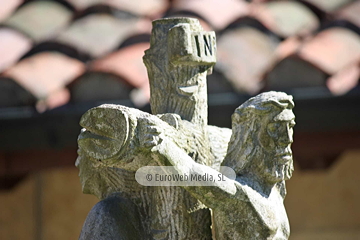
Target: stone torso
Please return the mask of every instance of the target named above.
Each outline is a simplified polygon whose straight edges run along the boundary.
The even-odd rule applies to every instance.
[[[116,114],[130,116],[129,112],[131,111],[133,118],[129,120],[129,142],[123,143],[125,147],[132,146],[118,156],[116,161],[108,163],[104,161],[100,162],[90,156],[91,150],[85,143],[98,143],[100,138],[106,145],[107,138],[96,135],[94,130],[89,137],[83,136],[86,131],[80,136],[81,141],[86,141],[82,145],[79,158],[80,174],[84,187],[97,190],[99,198],[103,199],[113,193],[120,194],[123,198],[131,200],[136,205],[136,214],[139,214],[143,233],[145,239],[211,239],[211,218],[209,209],[205,208],[200,202],[184,189],[180,187],[153,187],[141,186],[135,179],[135,170],[144,165],[158,165],[149,154],[143,154],[139,146],[141,141],[134,133],[141,130],[145,122],[140,123],[133,119],[147,116],[156,122],[159,126],[166,127],[169,131],[177,132],[175,142],[185,150],[186,154],[192,157],[195,162],[218,166],[226,153],[225,149],[230,137],[231,130],[209,126],[209,135],[200,127],[187,121],[182,121],[179,117],[173,124],[169,115],[161,118],[123,107],[107,105],[90,110],[84,117],[91,122],[98,121],[96,111],[105,112],[109,115],[115,115],[117,120],[121,119]],[[125,239],[130,239],[122,234],[113,233],[113,235],[120,235]],[[90,225],[88,220],[84,228],[88,229]],[[94,168],[92,162],[100,166]],[[83,127],[90,125],[84,123]],[[168,122],[173,125],[165,124]],[[165,122],[161,119],[168,120]]]
[[[150,219],[150,235],[155,239],[180,239],[178,240],[195,239],[204,240],[211,239],[211,217],[209,209],[202,204],[188,192],[184,189],[176,186],[172,187],[167,186],[163,187],[152,187],[151,192],[151,199],[149,213]],[[210,155],[209,150],[209,141],[206,130],[194,124],[184,121],[179,122],[179,130],[185,134],[186,130],[182,131],[180,130],[184,128],[192,128],[191,137],[192,142],[187,145],[192,146],[186,151],[194,160],[196,162],[204,164],[212,163],[215,156]]]
[[[216,240],[233,239],[254,239],[281,240],[288,239],[290,232],[289,223],[283,203],[283,199],[278,190],[274,187],[269,196],[262,195],[250,187],[237,185],[238,191],[231,204],[229,204],[213,209],[216,235]]]
[[[179,187],[152,187],[153,195],[153,202],[149,210],[151,219],[150,234],[153,239],[173,239],[186,240],[188,239],[211,240],[211,231],[210,227],[211,223],[210,218],[210,212],[207,208],[199,209],[199,201],[195,199],[185,190]]]

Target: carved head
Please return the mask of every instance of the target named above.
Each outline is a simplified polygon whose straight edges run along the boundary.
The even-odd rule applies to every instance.
[[[293,169],[293,163],[291,147],[293,140],[293,128],[295,124],[295,117],[292,111],[294,104],[291,96],[281,92],[267,92],[258,95],[250,99],[236,109],[232,117],[232,127],[233,133],[229,145],[227,155],[224,160],[223,165],[232,167],[238,175],[251,172],[260,176],[266,181],[275,183],[287,180],[291,177]]]
[[[89,156],[87,156],[80,150],[78,150],[78,157],[76,160],[75,166],[80,169],[79,170],[79,175],[83,193],[88,194],[92,194],[100,199],[104,198],[102,196],[104,181],[100,174],[101,170],[95,167],[93,162],[89,159]]]
[[[79,176],[83,192],[87,194],[92,194],[102,199],[111,194],[119,191],[119,189],[126,191],[127,187],[123,187],[124,185],[129,186],[136,181],[134,177],[124,170],[120,168],[126,161],[119,161],[119,156],[122,156],[122,147],[127,143],[130,136],[135,130],[134,124],[130,123],[128,112],[128,108],[119,105],[105,104],[98,107],[92,108],[85,113],[80,120],[80,124],[83,128],[78,138],[78,157],[75,164],[79,169]],[[119,163],[116,168],[114,163]]]

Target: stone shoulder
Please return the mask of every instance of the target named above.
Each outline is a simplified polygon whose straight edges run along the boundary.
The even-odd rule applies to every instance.
[[[143,235],[144,232],[139,224],[141,221],[135,205],[130,200],[117,196],[111,196],[97,203],[90,211],[85,221],[79,240],[91,240],[89,239],[105,240],[112,239],[116,240],[147,239]]]

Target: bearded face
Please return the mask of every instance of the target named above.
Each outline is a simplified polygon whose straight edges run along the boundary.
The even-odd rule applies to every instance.
[[[80,169],[79,170],[79,175],[83,193],[88,194],[92,194],[98,197],[99,198],[101,198],[101,184],[102,180],[99,172],[94,168],[92,163],[89,158],[80,148],[78,151],[78,157],[76,160],[75,166]]]
[[[262,168],[264,175],[268,181],[273,182],[280,182],[284,180],[288,180],[291,178],[293,170],[293,161],[294,160],[290,159],[285,163],[281,163],[274,161],[263,161],[263,165]],[[266,155],[265,153],[265,159],[267,156]]]
[[[293,161],[291,147],[293,140],[293,128],[295,124],[294,115],[291,110],[285,109],[281,113],[274,116],[267,116],[267,124],[261,127],[258,137],[261,148],[260,153],[262,156],[257,159],[260,159],[261,170],[267,180],[273,182],[278,182],[290,179],[292,175],[293,167]]]

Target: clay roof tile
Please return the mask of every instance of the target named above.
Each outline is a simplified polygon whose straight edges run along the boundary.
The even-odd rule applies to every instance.
[[[149,49],[150,45],[149,43],[140,43],[131,45],[114,52],[103,58],[99,59],[95,61],[90,65],[90,69],[97,71],[107,72],[115,74],[121,76],[129,82],[132,86],[136,87],[140,87],[148,83],[147,70],[143,63],[142,59],[145,50]]]
[[[280,36],[287,37],[297,35],[307,35],[319,27],[320,23],[316,15],[308,8],[302,4],[298,2],[294,1],[275,1],[260,5],[255,5],[255,7],[262,8],[262,10],[254,11],[254,15],[260,20],[271,30]]]
[[[130,0],[132,1],[126,0],[70,0],[66,0],[73,5],[79,10],[85,9],[93,5],[100,4],[108,5],[123,10],[132,12],[139,15],[148,16],[159,16],[160,13],[165,11],[168,6],[168,0]]]
[[[111,0],[106,0],[105,2],[111,6],[131,12],[132,12],[138,15],[144,16],[148,16],[152,18],[159,18],[166,10],[169,6],[169,1],[167,0],[131,0],[132,1],[124,0],[119,0],[115,1]]]
[[[57,52],[42,52],[25,59],[24,59],[4,72],[4,76],[12,78],[39,99],[46,99],[50,94],[59,90],[65,86],[68,83],[84,72],[85,66],[82,62]]]
[[[303,0],[313,5],[326,12],[333,12],[339,9],[345,5],[355,0]]]
[[[109,73],[91,71],[85,73],[79,77],[67,86],[70,92],[71,101],[75,103],[93,101],[105,101],[109,100],[130,99],[130,91],[133,89],[122,78],[116,75]]]
[[[16,12],[4,22],[5,25],[10,26],[14,28],[24,32],[37,41],[41,41],[45,39],[49,39],[55,35],[62,29],[67,26],[72,16],[72,12],[67,8],[61,4],[54,1],[36,1],[32,2],[29,2],[25,4],[18,8]]]
[[[32,45],[32,41],[28,38],[21,34],[15,30],[8,28],[0,28],[0,72],[13,65],[20,59],[22,55],[30,49]]]
[[[28,91],[11,78],[0,77],[0,87],[1,91],[0,98],[0,107],[9,107],[30,106],[35,106],[36,100],[36,98]]]
[[[342,69],[351,63],[358,60],[360,57],[360,36],[354,32],[350,30],[343,28],[337,27],[333,27],[320,32],[312,39],[305,43],[299,52],[299,56],[305,60],[308,61],[317,66],[324,71],[331,75]]]
[[[125,39],[129,36],[135,33],[140,32],[150,31],[151,25],[149,20],[143,19],[134,19],[122,20],[108,14],[91,14],[75,21],[69,28],[62,32],[56,40],[63,43],[68,44],[96,58],[102,56],[111,52]]]
[[[251,94],[257,93],[262,88],[262,77],[265,72],[275,61],[275,49],[278,43],[278,42],[266,34],[254,28],[246,27],[242,27],[237,29],[233,29],[226,32],[218,39],[217,50],[217,63],[215,67],[218,71],[224,74],[231,83],[235,90]]]
[[[22,2],[24,0],[13,0],[9,1],[0,1],[0,22],[1,22],[11,15],[15,10]]]
[[[353,23],[359,27],[360,27],[360,1],[354,1],[353,3],[348,5],[341,9],[336,13],[336,17],[340,19],[345,19]]]
[[[308,88],[325,88],[326,80],[329,75],[309,62],[301,58],[297,54],[289,55],[277,62],[271,70],[267,72],[264,78],[265,86],[266,91],[272,90],[281,91],[287,91],[291,89]]]
[[[61,43],[54,41],[45,41],[38,44],[33,47],[20,58],[23,59],[33,56],[41,52],[56,52],[61,53],[71,58],[72,58],[76,59],[85,63],[89,61],[91,58],[90,56],[69,45]]]
[[[208,0],[204,1],[198,0],[193,1],[181,0],[173,0],[171,7],[172,11],[182,11],[186,10],[194,12],[200,15],[216,29],[221,29],[223,28],[236,19],[249,13],[249,4],[245,1],[223,0]]]
[[[329,78],[328,79],[326,84],[329,90],[335,95],[342,95],[348,92],[356,86],[358,85],[360,77],[360,61],[354,61],[356,62],[352,63],[339,71],[334,75]]]

